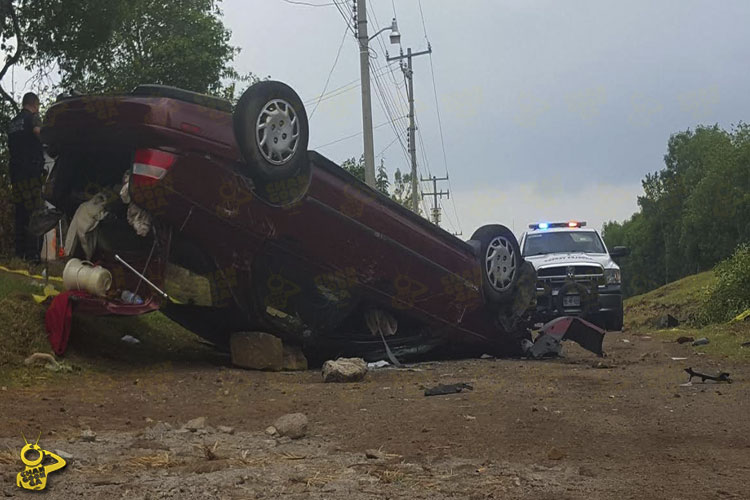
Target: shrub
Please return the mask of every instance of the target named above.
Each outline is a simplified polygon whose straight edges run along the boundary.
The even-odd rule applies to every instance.
[[[719,263],[714,269],[716,281],[705,298],[702,309],[703,323],[714,323],[728,321],[750,308],[750,244],[741,244],[731,257]]]

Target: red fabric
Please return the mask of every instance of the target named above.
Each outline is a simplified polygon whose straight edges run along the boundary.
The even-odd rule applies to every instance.
[[[55,354],[59,355],[63,355],[66,350],[70,333],[72,320],[72,312],[73,302],[70,297],[79,297],[86,296],[86,293],[79,291],[65,291],[55,297],[46,312],[45,319],[45,323],[49,341]]]

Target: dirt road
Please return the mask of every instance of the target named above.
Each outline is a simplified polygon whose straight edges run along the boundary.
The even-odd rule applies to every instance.
[[[0,395],[0,492],[12,497],[24,493],[15,486],[22,432],[35,437],[42,430],[40,445],[49,450],[60,450],[72,457],[67,468],[50,476],[49,498],[347,498],[531,498],[662,499],[750,498],[750,392],[746,366],[710,358],[691,347],[635,334],[610,334],[604,344],[609,357],[601,359],[573,345],[566,345],[566,358],[552,361],[504,360],[471,360],[419,364],[411,370],[378,369],[358,384],[322,384],[319,372],[261,373],[214,365],[161,364],[134,369],[121,366],[104,375],[85,374],[66,378],[65,386],[6,387]],[[263,430],[278,417],[289,412],[304,412],[310,420],[307,437],[297,440],[271,438]],[[711,372],[731,372],[734,384],[686,383],[686,366]],[[471,382],[474,391],[448,396],[424,397],[423,388],[449,382]],[[180,428],[187,420],[206,416],[206,427],[192,432]],[[97,435],[93,443],[81,439],[81,429],[92,429]],[[366,458],[366,449],[380,449],[379,458]]]

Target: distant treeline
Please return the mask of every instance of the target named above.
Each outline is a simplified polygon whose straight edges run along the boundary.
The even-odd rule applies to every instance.
[[[643,293],[685,276],[710,269],[720,261],[732,255],[739,244],[750,242],[750,125],[741,124],[728,131],[715,127],[701,127],[672,135],[668,143],[668,152],[664,158],[666,167],[657,173],[647,175],[642,182],[644,194],[638,197],[639,212],[624,222],[609,222],[604,225],[603,236],[609,248],[619,245],[630,246],[632,254],[621,261],[624,291],[627,296]]]

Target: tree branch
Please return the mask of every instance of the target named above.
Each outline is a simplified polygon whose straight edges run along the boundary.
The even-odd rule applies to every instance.
[[[12,21],[14,33],[16,38],[16,46],[15,53],[5,61],[4,67],[0,70],[0,95],[4,100],[8,101],[16,112],[19,112],[19,106],[10,94],[3,88],[1,83],[7,72],[10,68],[17,63],[20,58],[22,42],[21,31],[16,11],[12,0],[8,0],[9,15]]]

